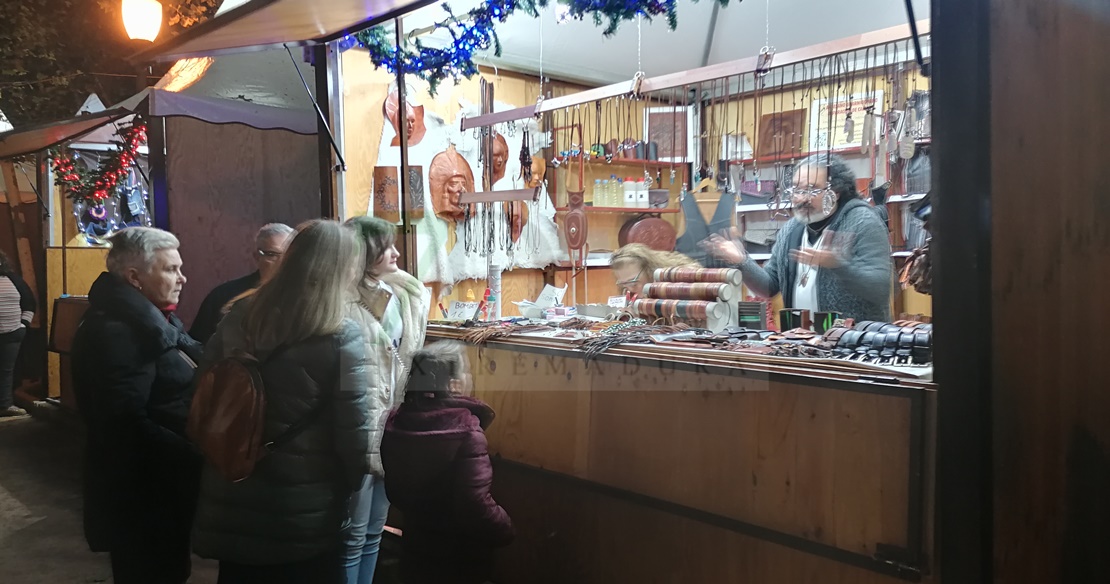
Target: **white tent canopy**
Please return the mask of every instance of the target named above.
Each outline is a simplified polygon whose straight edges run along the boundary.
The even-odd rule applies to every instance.
[[[286,49],[271,50],[182,60],[155,86],[142,91],[116,106],[135,111],[143,110],[156,117],[185,116],[216,124],[239,123],[260,129],[285,129],[301,134],[316,134],[317,126],[312,94],[314,74],[312,66],[306,63],[299,51],[294,51],[292,60]],[[308,91],[300,76],[310,83]]]
[[[731,0],[727,7],[720,7],[715,0],[680,0],[677,7],[678,27],[674,32],[668,29],[665,16],[642,22],[642,49],[639,59],[647,76],[663,75],[754,56],[768,43],[768,10],[769,6],[769,42],[779,53],[908,23],[903,0]],[[532,73],[539,72],[542,40],[542,69],[546,75],[561,79],[599,85],[629,80],[637,69],[637,26],[635,22],[623,21],[615,35],[606,39],[602,34],[605,24],[598,28],[590,19],[557,24],[555,15],[556,2],[552,1],[537,20],[520,11],[495,28],[504,48],[501,57],[494,57],[492,51],[482,56],[482,61],[489,65]],[[405,31],[418,30],[444,18],[444,11],[437,4],[420,9],[404,18]],[[476,0],[455,0],[450,3],[453,11],[460,15],[483,2]],[[444,46],[450,37],[443,31],[419,38],[430,46]],[[917,19],[929,18],[929,4],[927,0],[913,0]]]

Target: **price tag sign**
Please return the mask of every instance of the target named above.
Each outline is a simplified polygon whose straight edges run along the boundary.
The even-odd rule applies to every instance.
[[[624,296],[612,296],[608,298],[608,306],[615,308],[625,308],[627,305],[627,298]]]
[[[453,301],[449,307],[447,320],[465,320],[473,318],[479,307],[479,302],[469,302]]]

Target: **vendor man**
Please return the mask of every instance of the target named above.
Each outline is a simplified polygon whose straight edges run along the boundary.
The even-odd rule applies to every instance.
[[[738,238],[715,235],[707,242],[708,252],[742,270],[745,285],[756,294],[769,298],[781,292],[785,308],[840,312],[844,318],[889,322],[892,281],[891,249],[886,228],[874,210],[858,196],[854,174],[838,156],[815,155],[798,164],[792,187],[786,191],[793,206],[793,218],[781,229],[772,250],[771,258],[761,268],[745,251]]]

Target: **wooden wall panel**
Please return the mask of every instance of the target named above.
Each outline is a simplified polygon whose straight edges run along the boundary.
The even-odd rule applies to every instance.
[[[653,363],[628,361],[621,363],[590,364],[594,368],[589,479],[865,554],[872,555],[878,542],[902,546],[906,545],[909,458],[909,401],[903,398],[770,382],[764,378],[730,377],[671,370]]]
[[[492,453],[520,462],[577,476],[586,476],[587,447],[590,441],[590,378],[581,359],[491,350],[471,353],[473,375],[478,397],[488,402],[497,411],[497,422],[488,433]]]
[[[991,174],[993,330],[993,400],[994,564],[996,582],[1110,582],[1110,565],[1104,552],[1110,548],[1110,506],[1106,502],[1110,484],[1110,402],[1105,369],[1110,337],[1082,333],[1110,326],[1105,294],[1110,284],[1110,205],[1106,167],[1110,154],[1110,122],[1106,97],[1110,84],[1110,4],[1100,0],[996,0],[990,3]],[[1040,172],[1017,171],[1031,160],[1047,170]]]
[[[558,268],[553,271],[554,280],[553,285],[557,287],[568,286],[566,303],[571,303],[573,289],[577,286],[577,299],[579,304],[607,304],[609,297],[623,295],[618,288],[612,272],[608,267],[597,267],[595,268],[588,268],[587,272],[579,271],[571,278],[572,271],[568,268]]]
[[[253,272],[253,235],[262,224],[277,221],[293,226],[319,215],[319,179],[317,165],[318,143],[315,136],[303,136],[282,130],[261,131],[241,125],[215,125],[187,118],[167,118],[167,167],[170,227],[182,242],[183,269],[188,279],[178,312],[187,325],[191,322],[205,295],[219,283]]]
[[[500,584],[598,584],[621,583],[666,584],[897,584],[902,580],[798,551],[665,512],[648,509],[622,499],[593,492],[578,485],[559,482],[507,465],[495,466],[494,497],[511,515],[518,532],[515,542],[498,553],[494,580]]]
[[[911,456],[911,402],[909,397],[820,386],[738,371],[734,375],[682,369],[672,363],[631,359],[585,362],[573,354],[544,354],[485,347],[470,347],[477,395],[495,409],[498,418],[488,431],[491,453],[500,458],[697,510],[869,558],[879,552],[878,544],[908,547]],[[626,571],[613,581],[630,581]]]

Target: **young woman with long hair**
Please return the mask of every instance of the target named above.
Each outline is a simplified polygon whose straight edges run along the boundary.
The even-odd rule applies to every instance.
[[[357,280],[362,268],[362,247],[349,229],[336,222],[320,220],[304,224],[291,242],[275,275],[253,295],[237,302],[221,322],[206,348],[202,368],[239,352],[250,353],[261,361],[260,371],[266,397],[263,442],[275,438],[316,411],[320,412],[286,443],[263,456],[249,478],[232,484],[211,468],[204,468],[193,536],[193,548],[200,556],[220,560],[219,584],[338,584],[344,581],[341,535],[347,521],[350,495],[367,474],[370,439],[368,360],[361,326],[352,318]]]

